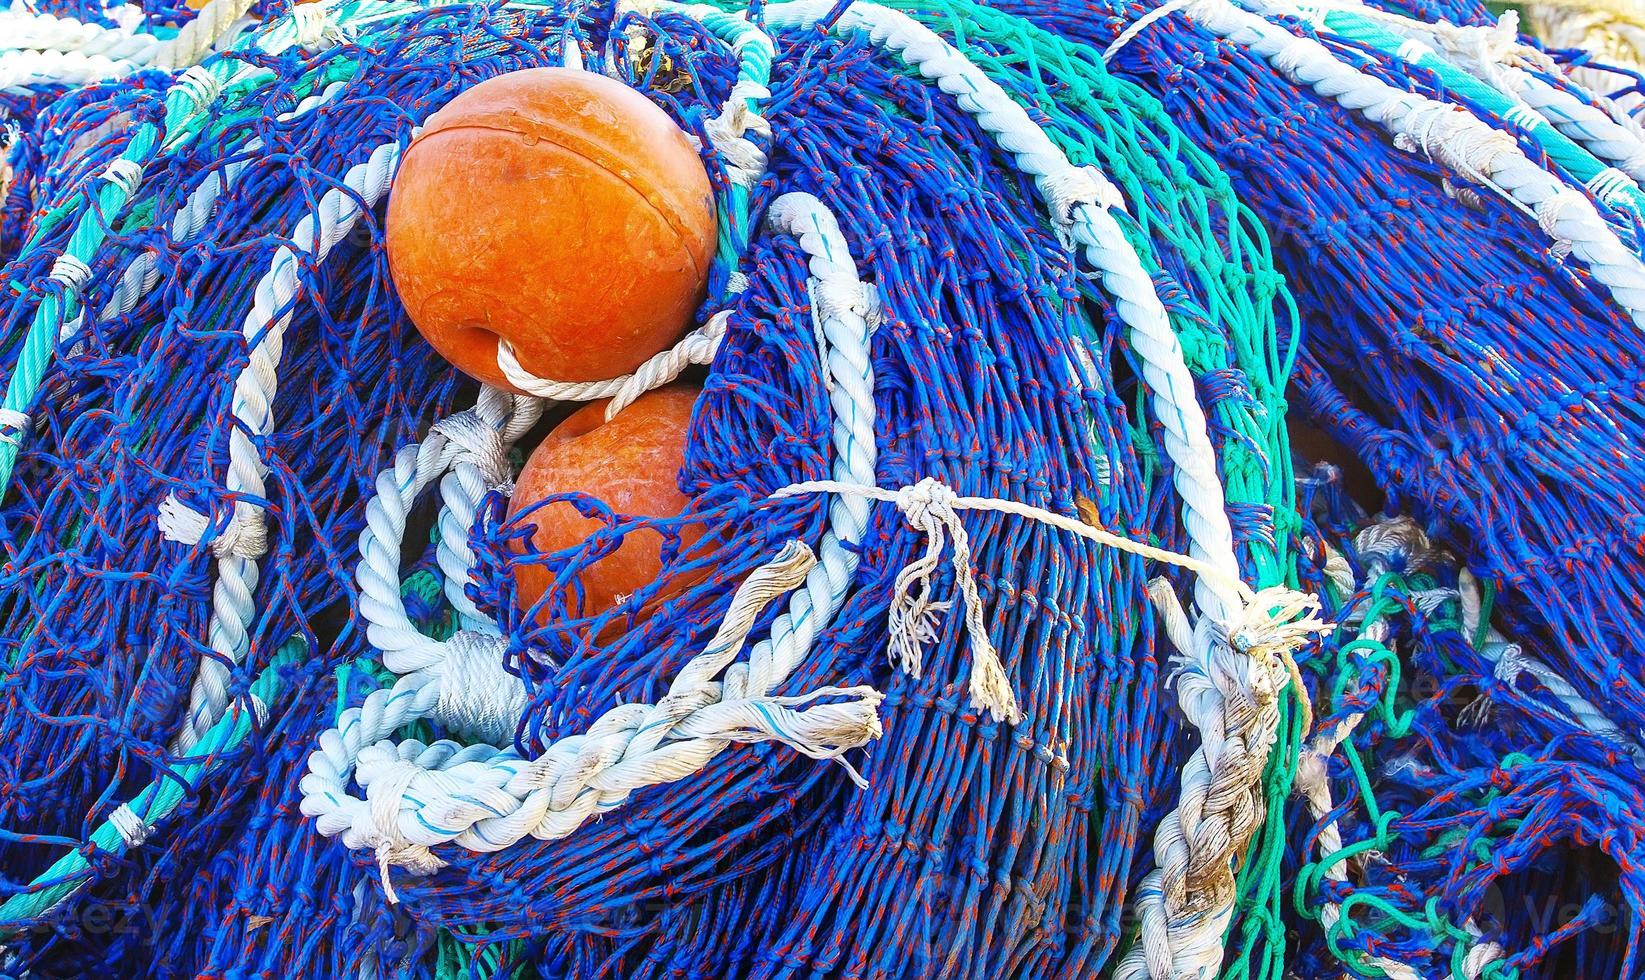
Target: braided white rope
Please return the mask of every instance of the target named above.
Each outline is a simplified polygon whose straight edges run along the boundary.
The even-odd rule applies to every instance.
[[[140,66],[130,61],[110,58],[100,54],[87,55],[77,51],[37,50],[11,50],[0,52],[0,90],[20,89],[49,84],[79,86],[125,77]]]
[[[1430,23],[1370,7],[1357,0],[1315,0],[1294,6],[1314,13],[1316,21],[1333,8],[1346,10],[1414,40],[1431,42],[1444,52],[1449,61],[1535,112],[1567,137],[1588,149],[1595,157],[1636,181],[1645,180],[1645,128],[1603,97],[1593,105],[1524,69],[1528,68],[1554,75],[1562,73],[1559,65],[1541,51],[1518,41],[1519,14],[1511,9],[1503,12],[1494,26],[1461,26],[1442,21]],[[1284,0],[1242,0],[1243,5],[1265,14],[1293,7]]]
[[[446,643],[428,638],[411,622],[403,603],[399,565],[409,512],[425,489],[439,480],[444,506],[439,520],[443,540],[438,560],[444,574],[456,576],[455,595],[470,581],[469,561],[453,569],[452,563],[467,554],[467,541],[480,499],[491,489],[508,485],[507,450],[541,417],[542,401],[526,396],[510,395],[485,387],[475,408],[438,422],[423,442],[400,450],[392,468],[377,477],[377,494],[366,507],[366,526],[360,537],[361,560],[355,571],[360,591],[360,614],[368,625],[368,641],[381,653],[384,665],[408,683],[434,682],[434,717],[443,723],[494,741],[510,737],[525,705],[522,685],[502,669],[502,638],[466,629]]]
[[[483,852],[504,848],[528,835],[551,840],[567,835],[591,815],[619,806],[636,788],[685,778],[735,742],[778,740],[815,759],[836,758],[878,736],[878,693],[868,688],[823,688],[797,698],[768,693],[789,677],[841,606],[858,562],[854,549],[868,526],[866,501],[833,499],[819,559],[797,542],[743,583],[713,642],[681,671],[660,703],[613,707],[583,734],[563,738],[528,763],[506,749],[383,742],[407,721],[429,716],[453,724],[448,675],[456,647],[426,638],[408,621],[400,596],[399,561],[405,514],[418,492],[449,466],[442,488],[502,482],[501,452],[480,447],[469,424],[465,459],[446,455],[455,433],[442,424],[425,444],[402,451],[394,471],[378,479],[379,495],[369,505],[358,574],[368,637],[388,668],[403,675],[392,690],[375,692],[322,738],[303,783],[304,809],[324,835],[341,835],[348,847],[373,847],[382,865],[427,873],[442,864],[429,848],[447,842]],[[856,302],[817,303],[814,310],[828,344],[822,367],[831,380],[835,476],[846,486],[873,485],[875,456],[874,411],[868,320]],[[853,258],[833,215],[813,196],[792,193],[774,201],[767,219],[775,231],[796,236],[808,256],[813,296],[858,295],[863,291]],[[521,685],[501,669],[504,638],[470,629],[453,638],[490,672],[512,685],[512,700],[468,713],[507,721],[506,737],[524,709]],[[778,595],[800,586],[766,638],[755,644],[745,662],[737,660],[757,612]],[[453,505],[454,490],[441,517],[442,541],[466,539],[472,512]],[[454,549],[439,560],[447,576],[466,581],[468,552]],[[364,800],[348,795],[349,776],[367,790]]]
[[[1397,89],[1336,59],[1320,42],[1295,35],[1224,0],[1197,0],[1187,8],[1190,16],[1213,33],[1247,47],[1287,77],[1363,115],[1393,135],[1397,147],[1420,152],[1461,176],[1487,185],[1533,215],[1552,239],[1584,261],[1638,326],[1645,326],[1645,263],[1619,239],[1586,195],[1565,185],[1523,154],[1512,136],[1488,126],[1463,109]]]
[[[1101,58],[1106,63],[1111,63],[1120,51],[1150,26],[1186,6],[1192,0],[1166,0],[1168,1],[1152,9],[1129,25],[1102,51]]]
[[[797,238],[807,256],[813,315],[823,340],[822,365],[832,411],[833,475],[845,486],[874,486],[877,457],[873,371],[870,353],[870,337],[878,307],[873,289],[861,280],[851,251],[833,213],[816,196],[791,192],[774,200],[764,219],[772,231]],[[769,636],[756,643],[746,665],[736,664],[726,673],[727,697],[762,698],[794,671],[841,607],[860,560],[856,549],[867,529],[869,507],[867,499],[838,493],[829,502],[829,523],[818,548],[821,561],[807,576],[804,589],[796,593],[786,611],[773,623]]]
[[[836,29],[862,31],[949,93],[1036,181],[1059,234],[1083,251],[1130,330],[1130,341],[1141,359],[1183,507],[1192,558],[1217,574],[1198,574],[1194,593],[1201,614],[1178,686],[1179,701],[1202,738],[1182,776],[1182,797],[1156,833],[1155,858],[1160,867],[1142,895],[1142,942],[1125,961],[1164,977],[1220,964],[1224,927],[1233,909],[1232,865],[1260,821],[1262,772],[1278,726],[1278,693],[1288,678],[1287,654],[1315,625],[1288,632],[1285,619],[1306,613],[1308,603],[1294,593],[1271,605],[1250,606],[1232,583],[1240,582],[1230,526],[1205,419],[1180,346],[1150,277],[1109,210],[1120,195],[1099,173],[1075,167],[1015,101],[943,38],[901,13],[860,0],[841,12]],[[767,22],[773,26],[808,27],[832,11],[827,2],[797,2],[768,7]]]
[[[520,365],[512,345],[507,338],[498,338],[497,365],[508,382],[519,390],[538,397],[559,401],[590,401],[607,398],[612,400],[605,411],[608,420],[642,393],[669,384],[689,366],[711,364],[723,338],[729,311],[720,311],[703,325],[689,332],[671,348],[652,356],[630,374],[613,379],[591,382],[558,382],[537,377]]]
[[[370,209],[387,193],[402,148],[398,142],[378,146],[364,163],[351,167],[342,180],[346,187],[327,190],[312,213],[299,221],[291,233],[291,244],[277,248],[269,269],[255,288],[253,305],[243,321],[242,332],[249,346],[248,363],[236,378],[231,408],[237,423],[229,436],[229,465],[224,488],[235,501],[231,518],[221,526],[211,548],[218,555],[208,639],[215,656],[203,660],[191,690],[189,709],[173,747],[185,752],[220,716],[228,700],[226,681],[232,665],[241,662],[249,649],[248,629],[255,614],[254,594],[260,575],[257,559],[267,547],[262,507],[253,501],[264,496],[266,469],[253,439],[269,431],[285,332],[290,323],[299,287],[298,272],[303,260],[322,262],[362,216],[361,202]],[[185,537],[201,529],[204,520],[170,497],[160,507],[160,528],[171,538]]]
[[[1592,105],[1530,73],[1518,72],[1521,86],[1516,94],[1563,134],[1585,147],[1599,159],[1631,178],[1637,186],[1645,184],[1645,135],[1641,134],[1637,122],[1632,126],[1623,125],[1600,107]]]
[[[1476,576],[1466,568],[1458,569],[1458,589],[1433,589],[1412,597],[1428,611],[1447,601],[1458,601],[1464,634],[1471,641],[1486,627],[1481,654],[1494,665],[1497,677],[1510,685],[1526,672],[1536,678],[1563,708],[1566,720],[1612,742],[1619,749],[1641,758],[1645,749],[1593,704],[1581,696],[1572,685],[1547,664],[1527,654],[1488,624],[1482,624],[1483,609],[1482,588]],[[1412,568],[1422,568],[1434,553],[1425,531],[1410,517],[1399,517],[1369,525],[1356,533],[1356,548],[1374,576],[1402,561]],[[1556,714],[1562,714],[1560,708],[1548,706]]]
[[[1237,599],[1222,582],[1239,578],[1225,502],[1205,421],[1180,346],[1151,280],[1109,209],[1122,198],[1116,188],[1092,168],[1075,168],[1025,110],[947,41],[903,13],[861,1],[847,8],[836,23],[836,31],[865,31],[876,44],[892,52],[948,93],[988,131],[1040,188],[1057,229],[1080,248],[1114,298],[1118,312],[1132,330],[1131,340],[1141,358],[1175,471],[1175,484],[1185,504],[1192,556],[1223,570],[1221,578],[1202,577],[1196,594],[1202,609],[1215,617],[1238,607]],[[828,15],[833,5],[820,0],[771,5],[767,13],[767,24],[791,28],[806,27]]]
[[[160,44],[160,39],[150,34],[139,34],[121,27],[106,27],[46,13],[32,13],[22,10],[0,11],[0,50],[25,50],[75,52],[89,56],[96,55],[137,65],[147,64]]]
[[[497,364],[506,381],[520,391],[556,401],[590,401],[610,398],[605,414],[608,421],[640,395],[670,383],[690,366],[711,364],[723,338],[729,311],[721,311],[680,339],[674,346],[653,356],[629,374],[613,379],[588,382],[564,382],[541,378],[523,368],[509,339],[498,339]],[[717,153],[724,159],[732,183],[749,190],[764,176],[768,161],[765,153],[748,135],[770,136],[770,127],[757,108],[770,94],[768,87],[740,72],[719,114],[705,125]],[[774,54],[774,44],[768,34],[743,20],[728,42],[740,62],[752,51],[762,56],[767,66]],[[674,3],[669,0],[625,1],[620,8],[650,15],[665,10],[700,19],[710,16],[736,21],[736,17],[708,6]],[[628,39],[633,53],[638,54],[651,42],[633,26]],[[740,293],[747,282],[734,273],[728,291]]]
[[[210,0],[192,19],[181,27],[176,35],[165,42],[153,55],[152,63],[157,67],[174,70],[198,64],[210,54],[214,46],[227,35],[247,14],[255,0]]]

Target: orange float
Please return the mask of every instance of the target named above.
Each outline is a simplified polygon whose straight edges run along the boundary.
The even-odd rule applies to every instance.
[[[691,414],[698,390],[692,387],[676,385],[645,393],[607,422],[603,402],[588,404],[559,424],[529,458],[520,475],[510,502],[509,515],[512,519],[554,493],[583,492],[601,500],[620,516],[671,517],[680,514],[690,501],[678,488]],[[595,615],[614,606],[619,596],[627,595],[656,580],[661,571],[662,534],[649,528],[628,533],[617,551],[580,570],[584,615]],[[606,524],[598,518],[584,518],[570,501],[557,501],[539,507],[524,519],[535,526],[531,540],[536,551],[547,553],[577,546]],[[517,603],[524,610],[553,586],[553,575],[542,566],[522,564],[516,567]],[[700,529],[687,528],[681,533],[687,544],[700,536]]]
[[[498,337],[509,340],[522,367],[539,378],[573,383],[624,376],[683,335],[701,299],[718,232],[709,181],[697,152],[665,112],[628,86],[602,75],[574,69],[540,68],[500,75],[465,91],[436,113],[407,150],[392,186],[386,221],[388,257],[395,285],[412,320],[431,344],[451,362],[476,379],[511,389],[496,363]]]

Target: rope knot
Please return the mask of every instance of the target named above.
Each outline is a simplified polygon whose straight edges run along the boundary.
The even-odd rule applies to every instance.
[[[889,620],[889,656],[916,679],[921,676],[924,646],[938,639],[937,618],[949,610],[953,604],[932,599],[932,578],[937,574],[947,542],[952,538],[952,563],[955,585],[962,598],[972,658],[969,686],[972,707],[989,712],[995,720],[1016,724],[1021,718],[1005,670],[991,641],[981,599],[972,569],[969,539],[956,509],[961,498],[950,488],[931,477],[895,491],[894,502],[912,527],[925,533],[927,544],[925,554],[904,567],[895,581]]]
[[[1561,224],[1572,212],[1584,212],[1593,210],[1591,204],[1585,195],[1571,188],[1566,188],[1550,196],[1535,206],[1534,214],[1538,223],[1548,235],[1556,240],[1554,254],[1560,258],[1569,253],[1572,245],[1572,240],[1558,229]]]
[[[486,481],[495,487],[508,482],[510,474],[502,436],[497,427],[487,422],[473,408],[444,418],[433,425],[432,432],[442,436],[459,449],[462,454],[478,468]]]
[[[118,186],[128,199],[134,195],[143,177],[143,167],[135,161],[120,157],[111,161],[101,175],[103,179]]]
[[[446,863],[425,846],[406,839],[398,830],[398,815],[402,799],[410,784],[425,771],[412,760],[396,759],[373,774],[366,787],[367,805],[356,810],[355,829],[361,847],[371,847],[375,852],[385,896],[390,903],[397,904],[398,900],[390,878],[390,867],[402,867],[416,875],[427,875],[444,867]]]
[[[1587,188],[1598,199],[1608,204],[1619,205],[1629,200],[1637,190],[1637,186],[1629,174],[1615,167],[1606,167],[1588,181]],[[1641,157],[1645,158],[1644,150]]]
[[[865,282],[817,279],[811,290],[811,297],[819,332],[823,322],[835,319],[846,313],[854,314],[867,322],[871,334],[881,318],[881,307],[878,290],[875,286]]]
[[[267,553],[267,531],[260,508],[239,502],[208,545],[217,558],[235,557],[245,559],[257,559]],[[169,541],[190,545],[198,545],[216,524],[212,517],[185,504],[174,495],[169,495],[159,504],[156,522],[163,538]]]
[[[1105,210],[1126,210],[1125,201],[1120,191],[1096,167],[1070,167],[1048,174],[1039,180],[1038,184],[1061,236],[1066,237],[1075,220],[1077,208],[1086,205],[1099,207]]]
[[[148,823],[131,809],[130,804],[122,804],[109,813],[108,821],[116,830],[128,848],[134,849],[142,846],[155,829],[153,825]]]
[[[57,257],[52,266],[49,275],[53,279],[63,283],[70,292],[77,294],[83,291],[94,273],[88,264],[72,254],[65,253]]]
[[[221,92],[222,84],[213,72],[200,65],[192,65],[181,73],[173,90],[194,103],[196,112],[203,112],[215,102]]]
[[[342,27],[331,15],[328,2],[297,4],[292,11],[297,45],[308,48],[320,48],[323,42],[339,43],[347,39]]]
[[[461,629],[446,641],[445,656],[439,668],[441,675],[438,699],[429,717],[456,731],[477,736],[487,742],[502,743],[512,738],[527,703],[524,687],[517,677],[507,672],[504,666],[505,636]]]
[[[896,491],[895,504],[914,526],[925,529],[929,520],[948,521],[957,521],[954,505],[959,497],[951,488],[932,477],[927,477],[915,484],[905,486]]]

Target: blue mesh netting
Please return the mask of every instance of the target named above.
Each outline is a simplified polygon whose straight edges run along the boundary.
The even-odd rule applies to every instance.
[[[281,680],[267,719],[190,793],[156,839],[122,855],[94,851],[73,903],[127,909],[136,927],[112,937],[58,921],[25,935],[14,962],[75,966],[141,961],[152,971],[310,973],[446,968],[455,942],[488,944],[494,956],[577,972],[870,970],[890,944],[907,970],[936,975],[956,958],[1081,976],[1109,959],[1125,933],[1123,898],[1143,869],[1136,858],[1173,796],[1179,724],[1162,709],[1164,660],[1144,595],[1143,563],[1036,525],[997,517],[966,519],[991,627],[1028,720],[1008,731],[967,706],[964,630],[949,621],[916,681],[883,661],[889,580],[911,557],[917,538],[890,509],[875,515],[852,599],[788,686],[870,681],[885,691],[884,735],[860,764],[871,788],[852,791],[839,770],[769,746],[730,750],[698,777],[650,791],[568,840],[464,856],[430,879],[397,878],[400,907],[385,907],[373,863],[321,838],[297,811],[297,782],[316,734],[372,687],[369,650],[351,613],[353,548],[370,482],[395,450],[460,401],[464,386],[418,342],[391,295],[376,218],[367,216],[324,262],[304,263],[290,313],[273,426],[257,445],[268,464],[271,543],[245,658],[230,672],[232,694],[273,670]],[[222,513],[231,388],[249,350],[239,322],[284,235],[344,171],[480,77],[557,59],[568,30],[592,53],[605,47],[602,18],[453,7],[418,15],[315,57],[243,55],[271,77],[227,99],[197,139],[156,157],[133,206],[93,262],[87,306],[100,312],[135,253],[155,251],[157,282],[140,302],[60,342],[8,506],[14,689],[30,709],[7,714],[11,742],[32,747],[5,796],[7,893],[16,893],[133,792],[177,764],[167,746],[206,644],[211,550],[162,541],[153,516],[167,494],[204,513]],[[1073,515],[1083,499],[1109,528],[1180,550],[1187,541],[1123,324],[1052,232],[1029,181],[954,102],[866,43],[804,34],[784,39],[773,85],[771,169],[754,194],[754,215],[780,191],[810,190],[835,211],[885,305],[873,348],[881,484],[938,476],[962,492],[1020,500]],[[826,472],[827,423],[801,263],[790,241],[759,233],[742,262],[754,286],[737,301],[728,341],[705,380],[683,481],[710,536],[678,561],[711,573],[608,642],[604,619],[538,625],[513,610],[499,497],[481,522],[476,599],[500,615],[532,704],[518,737],[530,751],[615,702],[652,698],[713,627],[732,586],[786,538],[818,535],[820,502],[760,503],[771,490]],[[1043,74],[1010,66],[1008,39],[975,43],[1010,88],[1029,98],[1073,72],[1085,100],[1050,124],[1077,158],[1100,163],[1135,197],[1133,233],[1186,336],[1230,473],[1236,541],[1253,566],[1276,568],[1273,502],[1289,494],[1277,418],[1258,409],[1282,384],[1264,247],[1213,168],[1139,92],[1107,79],[1088,51]],[[736,62],[692,20],[663,16],[649,70],[629,77],[697,132],[727,93]],[[204,178],[241,159],[250,161],[191,240],[174,242],[159,225]],[[38,290],[68,230],[33,218],[34,242],[8,273]],[[121,143],[115,137],[74,183],[31,184],[31,198],[60,209]],[[1083,129],[1107,114],[1171,164],[1163,170],[1134,144],[1093,144]],[[581,554],[552,557],[564,570],[642,525],[619,523]],[[337,82],[325,103],[288,122],[272,118]],[[1206,274],[1207,255],[1219,253],[1248,280]],[[36,304],[14,301],[9,328],[15,335]],[[868,912],[889,906],[906,914],[868,924]],[[104,99],[74,124],[90,129]],[[142,106],[160,118],[158,87]]]

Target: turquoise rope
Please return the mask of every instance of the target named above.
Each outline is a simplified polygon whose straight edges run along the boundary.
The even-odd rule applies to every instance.
[[[172,815],[185,798],[197,791],[206,776],[220,767],[231,753],[242,745],[252,728],[253,714],[251,698],[267,706],[281,691],[280,669],[300,660],[307,650],[305,642],[295,639],[285,644],[251,685],[247,695],[236,702],[168,774],[150,783],[126,805],[146,826],[157,823]],[[90,837],[87,845],[70,851],[34,880],[29,890],[16,894],[0,905],[0,931],[40,918],[65,901],[94,878],[87,854],[91,849],[120,857],[130,850],[125,838],[113,822],[105,819]]]
[[[769,87],[775,48],[769,37],[739,14],[700,5],[661,3],[659,10],[682,13],[699,21],[708,31],[731,47],[739,60],[739,82],[749,82],[764,87]],[[719,207],[719,231],[716,262],[729,272],[737,271],[741,257],[746,252],[750,239],[750,194],[748,189],[732,182]],[[760,100],[747,97],[745,107],[751,112],[759,112]]]
[[[1551,123],[1426,47],[1411,63],[1434,73],[1445,86],[1458,95],[1483,107],[1495,116],[1517,122],[1533,137],[1553,161],[1585,185],[1608,167],[1585,148],[1562,133]],[[1330,10],[1324,14],[1325,27],[1342,38],[1364,44],[1393,57],[1401,57],[1406,39],[1369,19],[1352,11]],[[1636,215],[1645,216],[1645,191],[1632,184],[1623,187],[1627,204]]]

